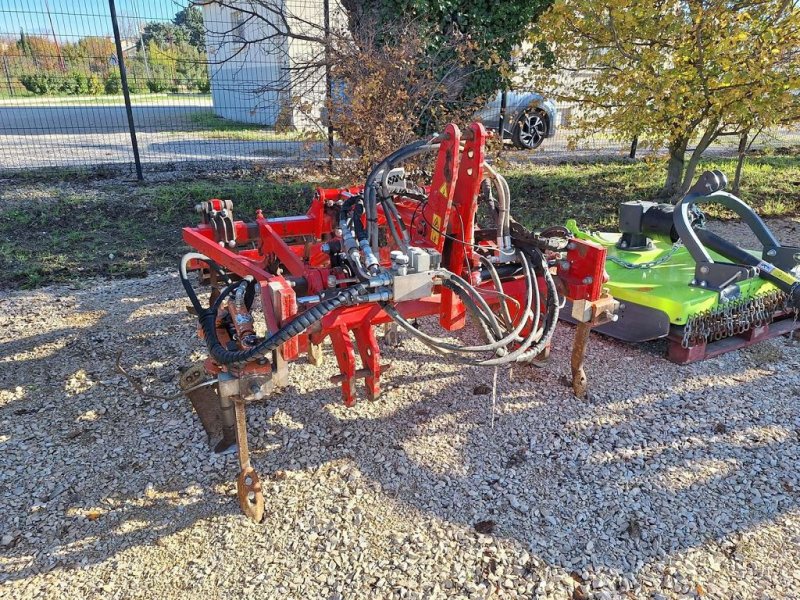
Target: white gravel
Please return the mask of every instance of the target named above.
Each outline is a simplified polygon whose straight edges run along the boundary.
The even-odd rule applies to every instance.
[[[589,401],[576,400],[565,383],[573,329],[559,326],[551,362],[545,367],[500,371],[495,428],[491,429],[491,397],[472,390],[491,381],[491,372],[449,364],[409,339],[383,354],[394,365],[383,381],[388,389],[380,401],[344,408],[338,388],[326,382],[335,369],[331,354],[319,370],[302,361],[292,365],[290,388],[248,411],[255,464],[266,481],[267,519],[255,525],[240,514],[234,493],[235,456],[212,456],[187,400],[158,401],[142,397],[113,369],[117,351],[123,350],[122,362],[152,393],[175,393],[178,369],[203,355],[177,277],[163,272],[145,279],[0,294],[0,597],[7,598],[436,598],[792,598],[800,587],[800,343],[782,338],[696,365],[679,367],[662,359],[663,343],[630,346],[594,336],[586,360],[592,391]]]

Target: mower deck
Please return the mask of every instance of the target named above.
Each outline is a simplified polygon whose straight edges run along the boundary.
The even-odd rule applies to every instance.
[[[609,280],[606,285],[609,291],[620,303],[617,320],[597,327],[597,332],[628,342],[643,342],[667,337],[668,343],[667,359],[678,364],[687,364],[707,359],[789,333],[800,327],[792,314],[782,311],[773,312],[768,322],[750,328],[743,332],[702,343],[687,345],[684,339],[685,326],[691,318],[708,313],[720,307],[719,294],[715,291],[687,285],[695,276],[695,261],[685,247],[673,249],[672,242],[654,239],[651,250],[627,251],[616,248],[620,233],[580,233],[580,236],[600,244],[607,249],[608,257],[606,264]],[[772,283],[759,278],[752,278],[738,283],[742,299],[752,299],[764,297],[779,290]],[[641,265],[641,268],[630,268],[614,262],[615,258],[632,265]],[[711,251],[711,257],[725,263],[725,258]],[[560,314],[569,321],[570,310],[566,310]]]

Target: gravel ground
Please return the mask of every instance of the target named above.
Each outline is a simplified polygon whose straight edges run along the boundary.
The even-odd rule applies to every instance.
[[[383,352],[392,365],[381,401],[344,408],[338,389],[326,381],[335,372],[332,356],[317,370],[303,361],[293,364],[290,388],[248,411],[254,462],[265,480],[267,519],[256,525],[240,515],[234,489],[235,456],[213,456],[187,400],[155,400],[139,395],[114,367],[120,349],[123,365],[153,393],[174,394],[179,370],[203,355],[177,277],[164,271],[141,280],[103,281],[0,294],[0,595],[4,598],[473,598],[793,598],[800,587],[800,343],[781,338],[699,364],[680,367],[661,359],[662,343],[630,346],[594,336],[586,363],[593,391],[588,401],[575,400],[565,382],[573,328],[558,327],[552,359],[544,368],[500,370],[493,428],[491,396],[475,388],[491,382],[491,372],[449,364],[410,339]],[[798,221],[784,221],[777,229],[787,243],[800,243]]]

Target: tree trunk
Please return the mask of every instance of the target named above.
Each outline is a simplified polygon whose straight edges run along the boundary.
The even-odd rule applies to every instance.
[[[671,198],[672,203],[677,203],[686,193],[691,187],[696,171],[697,166],[703,154],[710,144],[719,135],[718,125],[718,121],[714,121],[709,125],[693,151],[687,164],[683,177],[682,183]]]
[[[743,165],[747,151],[747,144],[749,133],[748,129],[741,134],[738,149],[738,158],[732,189],[732,194],[739,196],[741,175]]]
[[[688,139],[684,139],[672,140],[669,146],[669,159],[667,167],[667,176],[666,181],[659,195],[661,198],[671,198],[679,191],[684,172],[685,154],[688,143]]]

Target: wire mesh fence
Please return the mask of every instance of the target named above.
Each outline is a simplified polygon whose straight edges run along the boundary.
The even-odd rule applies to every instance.
[[[333,156],[325,121],[326,76],[323,44],[318,43],[341,16],[323,0],[287,0],[275,3],[247,0],[114,0],[116,19],[112,19],[110,0],[4,0],[0,5],[0,170],[119,164],[135,172],[134,139],[144,170],[191,162],[206,165],[252,162],[281,165],[301,161],[324,161]],[[579,138],[571,127],[576,106],[557,106],[553,115],[549,134],[536,150],[537,155],[554,156],[628,154],[631,141],[617,140],[603,132]],[[753,147],[800,144],[800,131],[778,130],[763,134]],[[722,138],[709,151],[730,151],[737,146],[737,138]],[[497,122],[496,107],[489,106],[478,114],[489,125]],[[518,106],[505,117],[510,134],[517,119]],[[284,17],[295,35],[290,36],[276,26]]]
[[[324,69],[302,85],[282,80],[283,74],[315,52],[313,43],[301,44],[282,38],[257,43],[264,20],[254,19],[231,3],[203,3],[168,0],[115,0],[121,54],[116,48],[109,0],[10,0],[0,5],[0,169],[89,166],[113,163],[128,165],[132,171],[135,159],[124,97],[127,90],[141,162],[146,167],[186,161],[218,162],[255,160],[282,163],[292,159],[325,159],[328,153],[320,117],[325,95]],[[285,14],[324,26],[324,2],[288,0]],[[121,74],[123,65],[128,83],[124,91]]]

